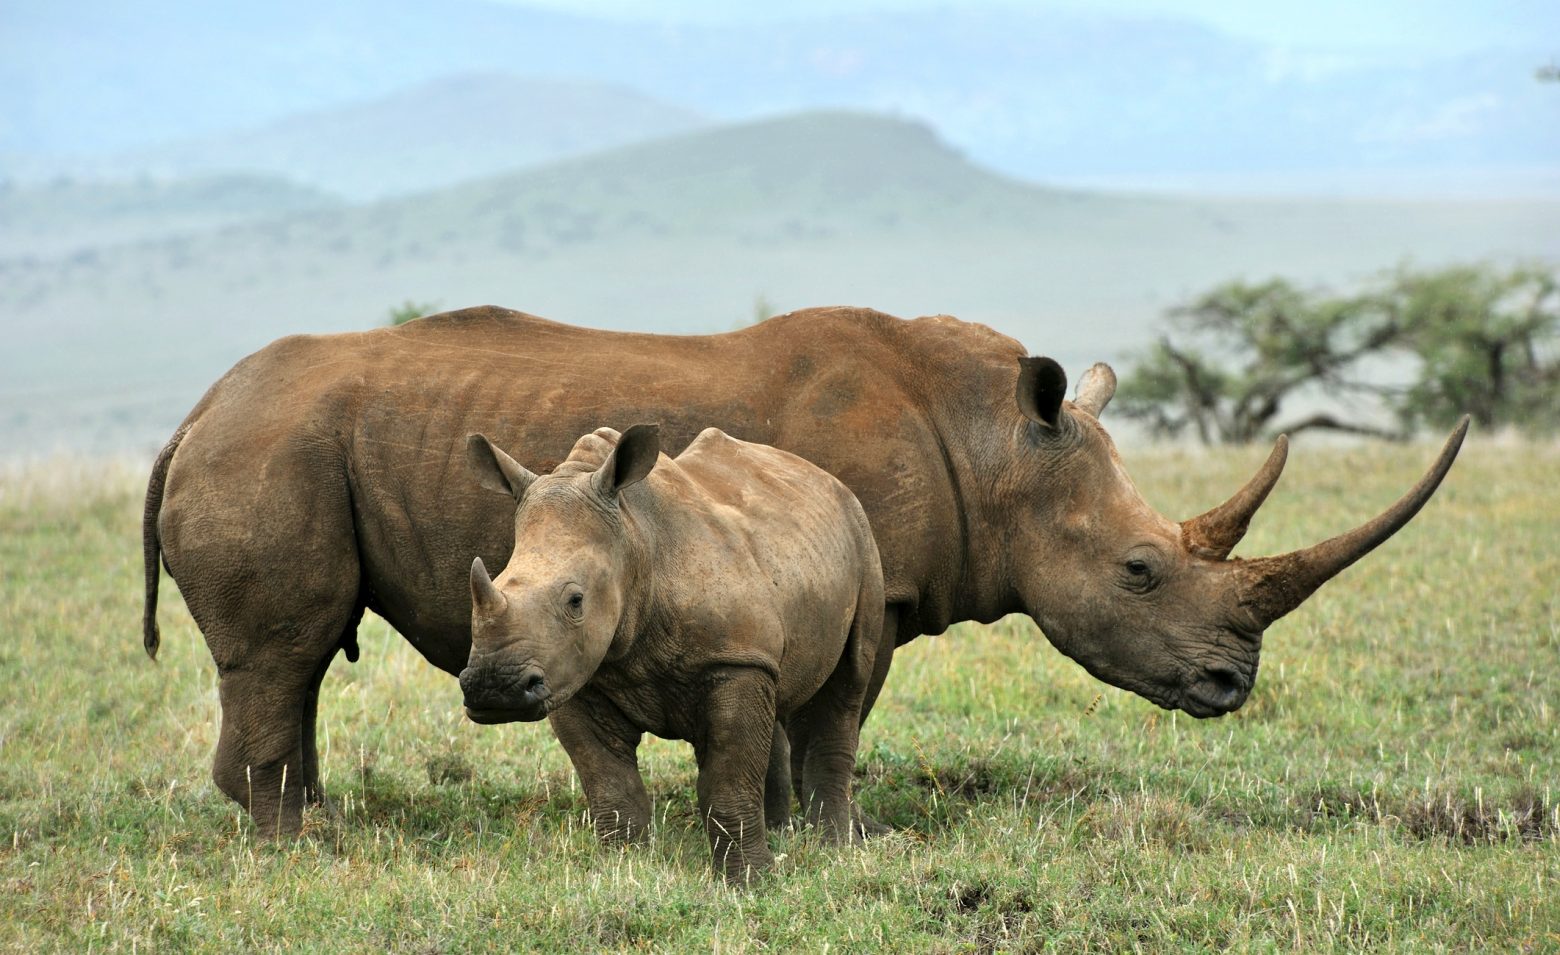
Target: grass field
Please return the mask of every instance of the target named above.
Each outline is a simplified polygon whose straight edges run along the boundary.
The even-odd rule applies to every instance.
[[[476,727],[462,718],[459,689],[375,618],[363,624],[361,663],[336,662],[321,699],[325,776],[337,811],[311,811],[300,841],[262,846],[207,776],[219,718],[214,668],[200,636],[165,577],[161,662],[149,663],[139,645],[141,468],[81,459],[0,477],[0,553],[4,576],[0,712],[0,948],[7,950],[294,950],[443,952],[596,949],[760,951],[1305,950],[1560,951],[1560,505],[1560,448],[1472,442],[1427,510],[1402,534],[1269,631],[1261,675],[1249,704],[1224,720],[1196,722],[1097,683],[1049,647],[1026,618],[957,629],[904,647],[863,740],[858,783],[864,808],[900,831],[857,848],[825,848],[800,833],[776,834],[777,872],[748,894],[715,884],[694,810],[692,753],[684,744],[651,740],[642,752],[659,823],[650,844],[620,851],[596,846],[566,760],[543,726]],[[1302,447],[1242,550],[1250,554],[1305,544],[1365,518],[1412,484],[1432,449]],[[1195,514],[1239,484],[1264,453],[1257,449],[1204,456],[1165,450],[1127,456],[1144,494],[1170,516]]]

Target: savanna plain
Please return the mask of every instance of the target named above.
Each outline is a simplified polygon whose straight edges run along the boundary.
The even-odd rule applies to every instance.
[[[651,739],[640,752],[659,822],[646,846],[598,847],[566,758],[543,725],[473,726],[463,718],[459,688],[372,615],[362,626],[360,663],[335,662],[320,699],[323,772],[333,808],[310,811],[300,840],[263,845],[208,777],[219,721],[215,668],[172,583],[164,577],[160,661],[142,653],[140,511],[148,462],[62,459],[0,471],[0,621],[0,948],[15,951],[328,951],[713,950],[719,951],[1560,950],[1560,543],[1560,446],[1474,438],[1427,509],[1395,538],[1268,631],[1257,688],[1243,709],[1218,721],[1194,721],[1098,683],[1051,648],[1027,618],[967,626],[904,646],[863,738],[856,783],[863,808],[897,830],[858,847],[824,847],[803,830],[772,834],[777,870],[748,893],[717,884],[694,808],[692,752],[685,744]],[[1303,441],[1239,553],[1256,554],[1306,545],[1368,518],[1410,485],[1435,453],[1430,446],[1324,446]],[[1202,511],[1242,483],[1266,449],[1196,452],[1126,448],[1126,462],[1149,501],[1177,519]]]

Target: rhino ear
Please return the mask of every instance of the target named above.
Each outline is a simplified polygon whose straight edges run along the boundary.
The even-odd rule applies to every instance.
[[[538,477],[494,445],[484,434],[470,434],[467,440],[468,463],[483,488],[511,495],[517,502]]]
[[[648,475],[657,462],[660,451],[658,424],[636,424],[623,433],[616,446],[596,472],[594,480],[597,490],[605,496],[614,497],[625,488],[638,482]]]
[[[1023,357],[1019,360],[1019,371],[1016,387],[1016,401],[1021,412],[1029,419],[1050,428],[1058,427],[1067,385],[1066,373],[1057,362],[1047,357]]]

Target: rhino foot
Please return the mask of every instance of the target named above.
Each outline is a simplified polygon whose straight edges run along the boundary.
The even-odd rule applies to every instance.
[[[852,808],[854,835],[861,840],[889,834],[895,831],[893,827],[878,821],[864,812],[858,807]]]

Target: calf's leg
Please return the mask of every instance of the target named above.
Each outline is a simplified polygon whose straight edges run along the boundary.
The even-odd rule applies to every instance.
[[[549,720],[556,735],[569,757],[581,781],[598,836],[608,843],[638,841],[644,837],[652,818],[651,803],[637,763],[637,748],[642,738],[642,731],[632,724],[608,698],[587,688],[550,713]]]
[[[766,673],[750,668],[722,667],[713,674],[705,702],[701,737],[693,741],[698,765],[697,792],[700,813],[706,825],[714,866],[731,885],[746,885],[773,864],[765,824],[765,779],[773,747],[775,720],[775,679]]]

